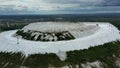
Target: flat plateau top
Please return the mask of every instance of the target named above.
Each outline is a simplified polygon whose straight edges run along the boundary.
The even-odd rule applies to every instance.
[[[71,22],[67,23],[69,22],[39,22],[35,23],[32,23],[24,27],[22,30],[31,30],[35,31],[48,32],[57,32],[68,31],[72,31],[77,30],[83,28],[87,27],[86,26],[84,23],[76,22],[78,23]]]

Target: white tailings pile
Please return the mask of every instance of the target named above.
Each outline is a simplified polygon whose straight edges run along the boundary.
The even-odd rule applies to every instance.
[[[99,30],[100,27],[95,24],[90,25],[89,23],[89,25],[79,22],[76,23],[72,22],[38,22],[36,23],[32,23],[26,26],[22,29],[21,29],[16,33],[21,36],[22,36],[22,38],[29,40],[38,41],[42,41],[46,42],[51,41],[57,41],[72,40],[78,38],[85,37],[93,34],[98,30]]]
[[[31,41],[20,38],[19,38],[18,42],[19,40],[19,44],[17,44],[17,38],[12,36],[14,35],[12,34],[15,34],[17,30],[9,31],[4,32],[0,33],[0,51],[11,52],[22,52],[27,55],[31,54],[42,53],[40,54],[49,53],[53,53],[57,54],[57,56],[61,57],[62,61],[63,60],[66,58],[65,52],[68,51],[78,50],[82,49],[86,49],[90,47],[91,46],[93,46],[104,45],[102,44],[110,42],[120,40],[120,36],[119,31],[116,27],[109,23],[101,23],[97,22],[95,23],[86,23],[84,24],[91,25],[96,25],[96,23],[100,24],[99,25],[98,27],[100,27],[96,32],[91,35],[86,36],[72,40],[67,41],[63,41],[49,42],[32,41]],[[64,54],[65,56],[63,56]]]

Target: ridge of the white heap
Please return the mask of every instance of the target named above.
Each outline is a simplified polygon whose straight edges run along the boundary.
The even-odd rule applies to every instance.
[[[84,24],[94,25],[98,24],[99,28],[100,26],[99,30],[98,30],[93,34],[85,37],[79,38],[73,40],[65,41],[47,42],[33,41],[26,40],[21,38],[19,38],[19,44],[17,44],[17,38],[12,36],[16,33],[17,30],[9,31],[7,31],[0,33],[0,51],[5,52],[22,52],[26,55],[32,54],[36,54],[41,53],[41,54],[48,53],[53,53],[58,54],[56,55],[62,58],[60,59],[65,59],[66,57],[64,52],[76,50],[86,49],[92,46],[94,46],[103,45],[103,44],[119,40],[120,42],[120,35],[119,31],[120,32],[116,27],[109,23],[103,23],[105,22],[101,23],[100,22],[90,23],[89,22]]]

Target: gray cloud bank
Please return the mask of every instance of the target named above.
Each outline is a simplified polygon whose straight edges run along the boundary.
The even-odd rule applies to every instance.
[[[61,13],[61,14],[64,13],[96,13],[94,12],[99,13],[103,13],[108,12],[110,13],[115,12],[120,13],[120,0],[0,0],[0,14],[42,14]]]

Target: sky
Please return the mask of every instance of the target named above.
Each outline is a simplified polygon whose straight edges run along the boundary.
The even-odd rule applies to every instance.
[[[0,0],[0,15],[5,15],[24,14],[22,15],[27,14],[84,14],[88,13],[86,14],[97,13],[120,13],[120,0]]]

